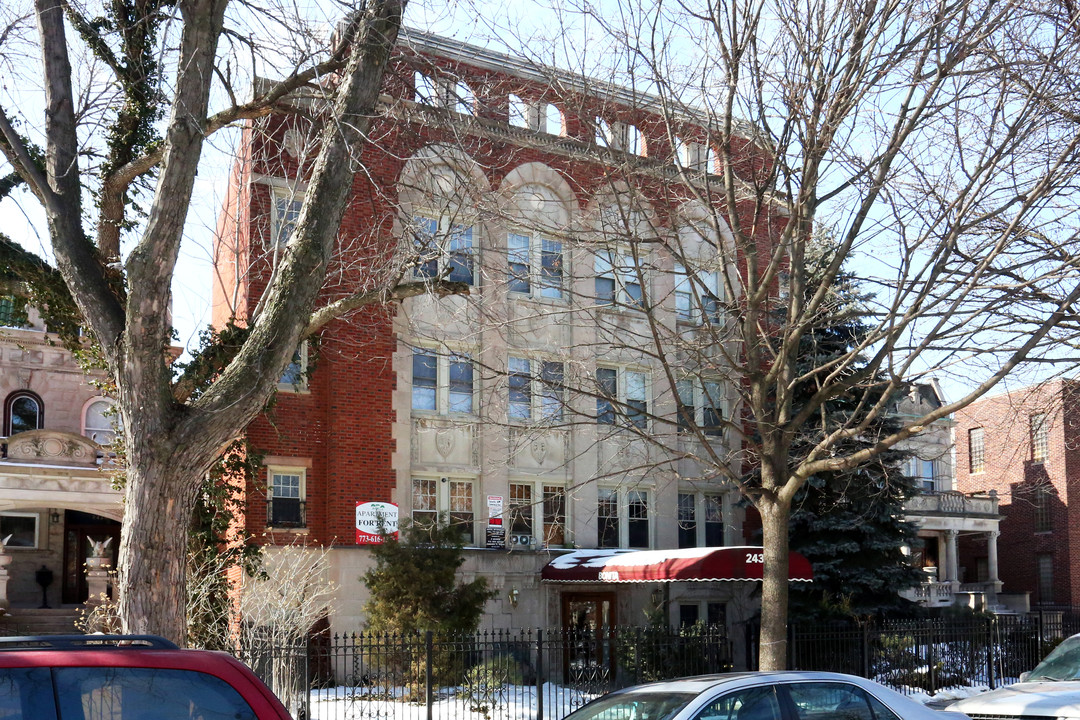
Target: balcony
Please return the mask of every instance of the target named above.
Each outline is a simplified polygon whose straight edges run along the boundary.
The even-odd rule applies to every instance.
[[[924,492],[910,498],[905,505],[905,513],[909,515],[998,518],[998,498],[995,492],[991,491],[987,494],[967,494],[955,491]]]
[[[306,501],[295,498],[276,498],[270,497],[267,501],[267,528],[293,529],[306,528]]]

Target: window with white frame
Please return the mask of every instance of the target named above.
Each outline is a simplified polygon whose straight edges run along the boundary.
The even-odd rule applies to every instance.
[[[294,392],[305,392],[307,388],[308,356],[308,343],[305,339],[294,354],[290,362],[279,379],[277,385],[279,391]]]
[[[1047,459],[1049,443],[1048,436],[1048,429],[1049,423],[1047,413],[1035,413],[1030,416],[1030,430],[1031,436],[1032,458],[1033,462],[1043,462]]]
[[[616,121],[608,121],[601,117],[596,117],[594,121],[594,140],[597,145],[619,151],[627,152],[643,156],[645,152],[645,144],[643,135],[637,127]]]
[[[714,324],[719,323],[721,316],[721,287],[718,273],[713,271],[695,270],[689,273],[684,265],[676,263],[674,267],[675,284],[676,315],[678,320],[688,323],[698,323],[705,322]]]
[[[267,526],[282,528],[306,528],[306,467],[269,466],[268,471],[267,496]]]
[[[968,432],[969,450],[969,471],[972,473],[981,473],[985,471],[985,438],[984,427],[970,428]]]
[[[923,491],[928,492],[932,492],[936,491],[936,461],[932,459],[928,459],[920,458],[916,456],[908,459],[907,475],[916,481],[918,487]]]
[[[551,135],[560,136],[564,135],[564,120],[562,112],[557,106],[551,103],[541,104],[543,127],[544,132]]]
[[[520,294],[562,300],[564,279],[562,243],[538,235],[511,231],[508,235],[509,291]]]
[[[475,514],[474,503],[474,482],[469,479],[442,477],[443,478],[414,477],[412,483],[412,521],[418,525],[430,527],[443,521],[460,530],[462,542],[468,545],[473,543]]]
[[[433,217],[418,215],[413,218],[412,232],[417,261],[414,271],[414,276],[422,278],[439,278],[451,281],[475,284],[475,272],[474,261],[475,257],[474,230],[472,226],[454,222],[450,217],[444,215],[437,219]]]
[[[639,310],[644,308],[642,282],[645,273],[629,252],[622,252],[611,249],[597,250],[594,263],[595,281],[595,302],[600,305],[616,305]]]
[[[556,421],[562,418],[565,399],[563,363],[559,362],[510,357],[508,361],[508,387],[509,393],[508,414],[511,420],[534,421]]]
[[[682,548],[705,547],[719,547],[724,545],[723,495],[716,493],[703,493],[685,492],[678,495],[678,546]]]
[[[597,423],[610,425],[619,424],[645,429],[648,425],[648,376],[645,372],[613,367],[598,367],[596,373],[597,395]]]
[[[723,387],[720,381],[712,380],[701,380],[694,378],[685,378],[677,381],[676,386],[678,398],[677,408],[678,416],[677,421],[680,432],[692,433],[699,428],[704,435],[718,437],[724,434],[724,400]]]
[[[452,85],[451,92],[451,106],[456,112],[466,115],[475,115],[476,99],[475,94],[468,84],[463,81],[458,81]]]
[[[650,523],[649,490],[639,489],[620,490],[616,488],[600,486],[598,490],[597,521],[597,546],[603,548],[649,548],[651,531]]]
[[[5,400],[5,419],[4,426],[6,434],[10,436],[27,431],[43,429],[44,408],[42,399],[35,393],[25,390],[12,393]]]
[[[474,410],[474,365],[468,354],[439,352],[430,348],[418,347],[413,349],[412,368],[412,410],[417,411],[444,414],[471,414]]]
[[[295,229],[304,201],[304,194],[300,191],[274,186],[271,190],[272,202],[271,217],[272,215],[271,230],[272,245],[282,246],[288,243]]]
[[[36,513],[12,512],[1,512],[0,517],[0,538],[9,538],[5,543],[6,548],[32,549],[39,547],[39,528],[40,516]]]
[[[509,94],[508,99],[508,116],[510,126],[526,129],[534,129],[533,125],[530,121],[532,116],[532,105],[515,94]]]
[[[106,399],[98,399],[89,403],[85,409],[83,419],[83,430],[82,434],[100,445],[111,445],[115,439],[118,429],[122,427],[120,416],[116,411],[113,401]]]
[[[522,480],[512,481],[509,486],[509,547],[532,547],[562,545],[565,541],[565,490],[563,486],[540,482]]]

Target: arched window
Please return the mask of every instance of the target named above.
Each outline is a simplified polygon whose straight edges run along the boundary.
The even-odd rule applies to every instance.
[[[544,132],[551,135],[560,136],[564,134],[563,119],[562,113],[558,107],[549,103],[544,106],[543,111]]]
[[[518,96],[510,93],[508,101],[509,122],[511,126],[520,128],[529,129],[530,108],[528,103]]]
[[[85,408],[83,418],[83,435],[87,437],[101,445],[110,445],[114,440],[118,430],[122,426],[120,417],[113,409],[114,405],[112,401],[107,399],[97,399],[90,402]]]
[[[4,427],[7,437],[25,431],[41,429],[43,424],[44,407],[40,397],[31,391],[20,391],[10,394],[5,403],[5,420]]]
[[[440,101],[437,84],[433,78],[417,70],[414,74],[414,101],[418,103],[433,106],[438,106],[442,104]]]
[[[476,99],[474,93],[467,83],[460,81],[453,86],[453,96],[451,99],[453,109],[460,114],[473,115],[476,104]]]

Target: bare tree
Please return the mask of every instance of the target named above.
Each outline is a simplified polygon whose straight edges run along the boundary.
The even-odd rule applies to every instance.
[[[6,67],[18,68],[28,87],[44,88],[44,114],[33,117],[34,103],[7,87],[0,113],[0,144],[8,165],[3,194],[22,184],[44,209],[56,270],[4,237],[1,245],[6,263],[30,284],[33,300],[55,315],[72,308],[97,346],[117,393],[127,466],[119,575],[120,611],[126,632],[156,632],[181,643],[185,637],[185,559],[194,498],[207,470],[226,443],[262,409],[302,340],[341,313],[416,290],[388,284],[338,296],[332,306],[315,307],[335,244],[356,165],[354,159],[376,110],[383,74],[400,25],[404,1],[383,0],[339,7],[346,16],[329,51],[326,40],[281,5],[231,7],[226,0],[152,1],[90,8],[76,2],[36,0],[25,16],[4,9],[6,29],[0,37]],[[175,380],[169,362],[171,285],[206,139],[230,124],[299,109],[285,99],[301,90],[312,99],[306,111],[320,120],[304,203],[289,242],[282,246],[260,306],[227,348],[216,347]],[[269,67],[286,79],[257,88],[247,101],[233,83]],[[31,52],[40,52],[39,69],[28,69]],[[31,36],[27,17],[36,18],[37,37]]]
[[[535,36],[520,44],[540,65],[580,22],[590,30],[590,46],[604,54],[577,58],[589,75],[607,67],[612,82],[650,93],[641,100],[664,121],[638,149],[623,119],[605,153],[621,163],[577,244],[586,258],[608,253],[612,287],[596,285],[593,297],[577,296],[581,312],[593,306],[596,352],[635,358],[655,368],[651,402],[641,405],[592,374],[595,360],[566,375],[568,423],[615,421],[639,443],[663,452],[642,456],[637,470],[727,481],[761,514],[765,547],[760,667],[785,668],[789,522],[794,496],[814,473],[855,469],[985,394],[1023,366],[1075,363],[1077,280],[1076,188],[1080,131],[1075,112],[1076,18],[1057,2],[951,2],[735,0],[698,8],[661,0],[620,6],[563,5],[559,37],[543,52]],[[828,322],[841,269],[860,278],[866,335],[847,352],[818,362],[805,356],[805,338]],[[852,452],[844,440],[863,438],[907,387],[930,375],[953,379],[957,398]],[[841,421],[824,413],[826,402],[841,395],[854,399],[855,412]],[[613,320],[608,307],[621,304],[638,316],[635,322]],[[681,202],[698,210],[680,218],[655,211]],[[830,252],[812,262],[809,244],[825,242]],[[816,392],[795,404],[794,389],[809,384]],[[707,408],[727,407],[723,417],[701,413],[702,394]],[[722,403],[706,389],[722,380]],[[618,260],[609,255],[617,243],[627,249]],[[679,282],[658,280],[674,271]]]

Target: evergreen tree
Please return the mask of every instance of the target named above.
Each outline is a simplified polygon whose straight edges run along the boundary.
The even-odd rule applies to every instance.
[[[917,545],[916,527],[903,519],[903,504],[918,491],[914,481],[904,475],[903,464],[909,453],[893,448],[878,455],[872,462],[845,472],[828,472],[812,475],[796,496],[790,526],[790,548],[806,556],[814,568],[814,582],[808,585],[792,584],[791,609],[793,618],[816,619],[916,611],[914,604],[900,597],[899,592],[918,583],[922,576],[900,549]],[[855,279],[848,275],[834,285],[831,302],[825,304],[816,327],[804,336],[800,350],[800,380],[794,393],[794,413],[819,385],[814,369],[850,373],[863,372],[863,361],[838,369],[829,360],[847,357],[865,336],[863,305]],[[805,434],[792,440],[791,457],[794,464],[819,442],[823,433],[858,424],[868,409],[866,393],[832,397],[814,422],[804,425]],[[859,437],[839,442],[833,449],[837,455],[849,455],[900,429],[901,421],[892,413],[881,414]],[[819,257],[830,257],[826,247]],[[888,398],[893,407],[898,398]]]
[[[385,535],[382,543],[372,546],[375,565],[362,577],[370,592],[370,597],[365,607],[370,631],[395,633],[412,633],[430,630],[440,634],[474,632],[478,627],[485,603],[494,596],[485,579],[479,578],[467,583],[457,584],[456,571],[464,562],[459,529],[450,525],[427,526],[403,522],[398,539]]]

